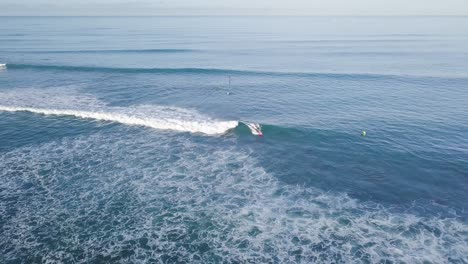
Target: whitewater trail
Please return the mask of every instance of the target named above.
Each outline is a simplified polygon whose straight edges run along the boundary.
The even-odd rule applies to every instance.
[[[17,107],[1,106],[0,104],[0,111],[15,112],[28,112],[47,115],[70,116],[86,119],[90,119],[115,122],[128,125],[132,125],[143,126],[161,130],[169,130],[183,132],[200,133],[208,135],[216,135],[223,134],[238,126],[239,122],[235,121],[199,120],[184,120],[172,118],[162,118],[138,116],[129,114],[114,112],[104,112],[84,111],[61,109],[48,109],[24,107]]]

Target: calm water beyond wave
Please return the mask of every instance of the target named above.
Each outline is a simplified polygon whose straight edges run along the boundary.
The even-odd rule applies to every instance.
[[[7,64],[0,68],[0,263],[428,263],[468,263],[468,17],[35,17],[0,17],[0,64]],[[253,136],[243,121],[262,124],[264,137]]]

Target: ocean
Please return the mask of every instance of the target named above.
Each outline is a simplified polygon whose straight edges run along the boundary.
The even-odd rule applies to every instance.
[[[202,17],[170,16],[166,17],[0,17],[0,65],[0,109],[0,263],[468,263],[468,17],[322,17],[254,16]],[[260,124],[264,137],[253,135],[247,126],[250,122]]]

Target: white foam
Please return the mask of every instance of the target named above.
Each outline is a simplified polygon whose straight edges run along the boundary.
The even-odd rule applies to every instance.
[[[26,89],[23,91],[6,92],[0,95],[0,111],[17,112],[23,111],[28,112],[46,115],[71,116],[87,119],[116,122],[123,124],[142,126],[163,130],[169,130],[182,132],[199,133],[210,135],[215,135],[224,134],[238,125],[239,121],[222,121],[214,119],[190,110],[174,107],[166,107],[154,105],[148,105],[128,107],[110,107],[93,97],[85,94],[78,94],[72,89],[68,91],[53,89],[40,90],[34,89]]]
[[[409,213],[396,213],[374,204],[364,204],[343,194],[328,194],[312,188],[286,185],[264,170],[248,152],[234,147],[216,146],[192,142],[183,138],[141,131],[136,136],[119,132],[76,139],[66,139],[37,146],[20,148],[0,156],[0,189],[6,201],[15,201],[12,205],[0,203],[0,213],[5,217],[0,248],[5,248],[4,260],[16,259],[24,254],[43,256],[43,260],[63,262],[95,262],[121,256],[116,262],[150,262],[154,259],[163,262],[242,263],[463,263],[467,261],[468,252],[467,241],[468,228],[466,224],[455,219],[419,216]],[[33,187],[25,188],[24,183],[28,183]],[[132,252],[123,256],[121,252]]]
[[[201,133],[208,135],[212,135],[223,134],[238,126],[238,121],[221,121],[207,120],[200,121],[182,120],[171,118],[165,118],[141,117],[119,113],[103,112],[94,112],[59,109],[46,109],[22,107],[15,107],[1,106],[0,104],[0,111],[16,112],[23,111],[47,115],[53,115],[72,116],[80,118],[116,122],[128,125],[135,125],[148,127],[156,129],[178,131],[182,132]]]

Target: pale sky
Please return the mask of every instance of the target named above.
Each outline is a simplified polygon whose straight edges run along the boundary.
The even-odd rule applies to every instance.
[[[68,16],[75,15],[143,15],[147,16],[170,15],[317,15],[397,15],[468,15],[468,0],[0,0],[0,16],[13,15],[35,15],[39,16],[58,15]]]

